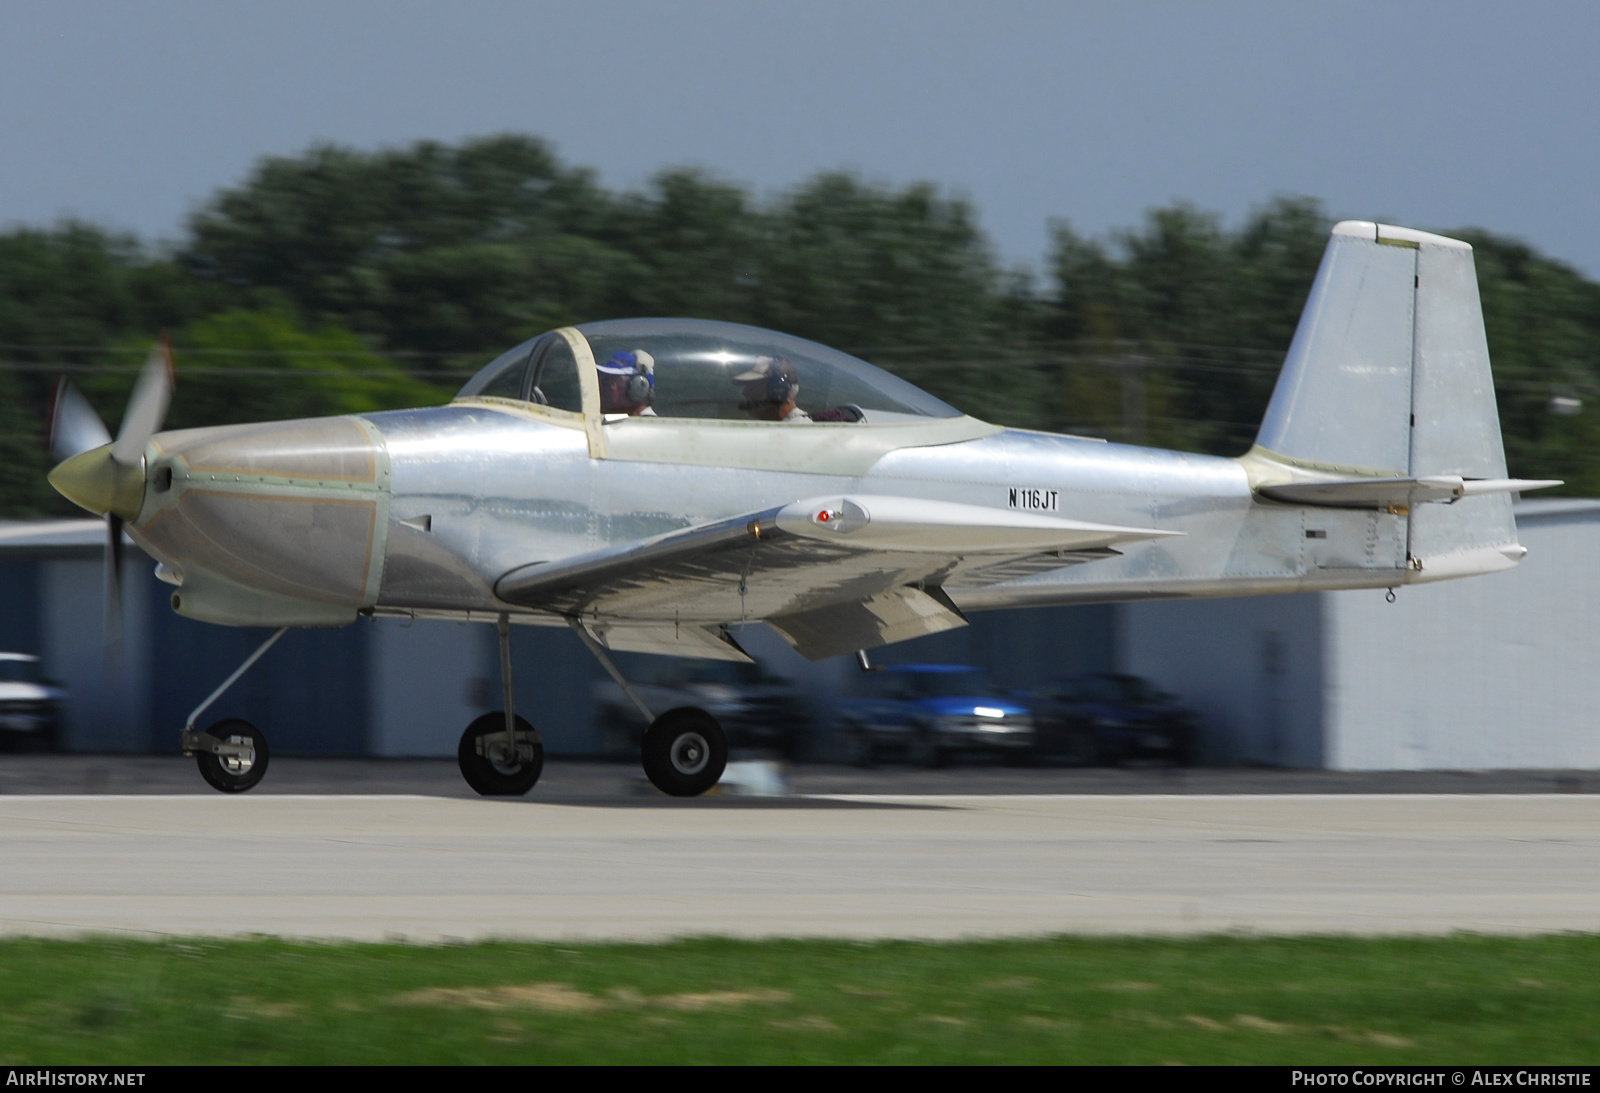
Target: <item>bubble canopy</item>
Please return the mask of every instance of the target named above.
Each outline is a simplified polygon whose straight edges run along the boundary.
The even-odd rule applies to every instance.
[[[625,319],[584,324],[575,330],[587,343],[603,379],[622,370],[614,360],[642,370],[641,361],[649,362],[651,384],[649,407],[657,417],[747,421],[773,419],[773,406],[792,403],[802,412],[788,420],[873,424],[906,423],[961,416],[959,411],[908,383],[860,359],[814,342],[755,327],[703,320],[673,319]],[[570,388],[560,374],[570,357],[564,338],[548,334],[519,345],[489,364],[461,389],[458,397],[491,396],[518,398],[573,410],[557,392]]]

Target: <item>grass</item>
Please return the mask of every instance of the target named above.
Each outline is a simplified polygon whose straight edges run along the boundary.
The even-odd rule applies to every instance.
[[[1489,937],[1462,935],[1427,939],[1274,938],[1122,939],[1064,938],[956,943],[690,940],[657,945],[493,943],[445,946],[294,943],[272,940],[0,940],[0,1064],[325,1063],[656,1063],[877,1062],[1589,1064],[1600,1056],[1600,936]]]

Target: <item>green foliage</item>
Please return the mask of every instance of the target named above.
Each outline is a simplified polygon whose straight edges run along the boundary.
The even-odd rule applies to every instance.
[[[698,171],[676,170],[658,174],[644,193],[624,197],[619,214],[605,236],[608,244],[630,259],[613,267],[619,283],[610,298],[614,316],[676,316],[754,322],[765,219],[751,204],[743,189],[710,179]]]
[[[608,292],[629,260],[605,241],[619,214],[618,199],[597,187],[589,171],[563,167],[542,141],[506,136],[470,141],[455,149],[430,142],[370,154],[329,146],[316,147],[303,156],[265,158],[244,186],[224,191],[194,217],[183,261],[197,279],[222,286],[247,307],[263,293],[286,299],[314,322],[336,321],[387,348],[482,355],[505,347],[553,325],[606,312]]]
[[[769,232],[760,274],[759,314],[762,324],[860,352],[883,348],[903,357],[909,351],[943,351],[951,345],[969,349],[987,344],[998,333],[993,322],[997,280],[987,245],[967,204],[940,198],[933,187],[921,183],[897,193],[870,186],[848,175],[826,173],[784,198],[769,216]]]
[[[371,352],[357,336],[332,324],[305,331],[292,316],[276,311],[228,310],[204,317],[173,333],[179,377],[166,425],[173,428],[366,412],[443,403],[453,394],[453,388],[438,387],[407,375],[395,362]],[[106,357],[128,366],[124,372],[96,376],[82,387],[113,429],[150,344],[142,342],[123,345]]]
[[[193,240],[182,257],[195,276],[228,289],[246,305],[264,291],[282,296],[307,316],[336,320],[390,350],[425,350],[450,354],[490,353],[558,323],[641,314],[682,315],[761,323],[835,344],[861,348],[986,344],[993,335],[998,283],[986,243],[967,204],[942,198],[926,183],[895,192],[842,174],[823,174],[765,209],[754,208],[744,190],[688,170],[663,171],[642,194],[614,195],[597,187],[589,171],[564,168],[541,141],[506,136],[467,142],[455,149],[429,143],[371,154],[321,146],[300,157],[266,159],[243,187],[223,192],[192,219]]]
[[[1052,264],[1057,289],[1048,326],[1052,333],[1078,343],[1078,357],[1098,374],[1074,376],[1073,394],[1089,406],[1087,414],[1067,404],[1064,427],[1097,428],[1116,436],[1220,454],[1239,454],[1252,439],[1325,247],[1330,220],[1311,199],[1281,197],[1253,213],[1238,232],[1225,231],[1217,217],[1184,204],[1151,211],[1142,230],[1118,233],[1111,248],[1079,238],[1065,223],[1054,226]],[[1107,395],[1116,389],[1115,409],[1109,412]]]
[[[51,466],[45,447],[44,408],[30,404],[16,376],[0,373],[0,518],[20,518],[68,515],[77,511],[48,485],[46,478]]]
[[[499,943],[426,947],[195,938],[158,941],[10,939],[0,944],[0,1058],[10,1065],[111,1064],[759,1063],[1438,1064],[1453,1065],[1587,1065],[1600,1047],[1594,1022],[1600,942],[1593,934],[1521,938],[1057,938],[947,943],[700,939],[650,945]]]

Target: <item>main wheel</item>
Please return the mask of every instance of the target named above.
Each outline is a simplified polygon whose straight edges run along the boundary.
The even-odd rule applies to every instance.
[[[641,759],[647,777],[659,789],[670,796],[687,797],[703,794],[720,780],[727,763],[727,740],[717,720],[703,710],[686,706],[664,713],[646,730],[641,745]]]
[[[206,752],[196,752],[197,765],[204,780],[217,790],[227,793],[238,793],[250,790],[261,781],[268,767],[269,752],[265,736],[255,725],[241,719],[224,719],[213,724],[205,732],[227,744],[248,746],[249,750],[244,757],[219,756]]]
[[[534,738],[532,758],[519,758],[505,755],[503,742],[498,749],[493,743],[480,745],[481,738],[505,731],[505,716],[503,712],[486,713],[474,720],[462,734],[458,747],[458,764],[465,780],[472,789],[483,796],[517,796],[525,794],[536,784],[542,772],[544,757],[542,742]],[[534,734],[533,726],[519,715],[514,722],[517,735]]]

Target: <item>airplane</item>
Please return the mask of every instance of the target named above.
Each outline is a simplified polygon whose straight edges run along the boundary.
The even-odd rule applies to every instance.
[[[1511,494],[1561,483],[1508,479],[1471,247],[1436,234],[1352,220],[1334,227],[1253,448],[1237,459],[1161,450],[999,426],[972,418],[880,368],[813,342],[756,327],[689,319],[619,319],[561,328],[523,342],[488,364],[444,407],[160,432],[174,377],[170,347],[157,346],[140,375],[114,441],[80,394],[62,385],[53,414],[54,488],[108,522],[108,602],[112,602],[122,531],[155,559],[179,615],[219,625],[273,628],[273,634],[189,716],[179,741],[215,789],[238,793],[259,784],[270,758],[265,733],[240,719],[196,730],[197,718],[290,628],[345,626],[364,616],[464,620],[497,626],[504,707],[467,725],[457,751],[463,778],[483,796],[526,794],[543,771],[542,737],[515,709],[509,654],[512,624],[570,627],[646,717],[640,760],[651,783],[674,797],[703,794],[722,777],[728,746],[717,720],[699,708],[651,711],[616,666],[615,651],[748,661],[738,635],[749,625],[769,626],[808,659],[853,655],[868,669],[870,649],[965,625],[969,613],[1012,607],[1387,587],[1502,571],[1521,560]]]

